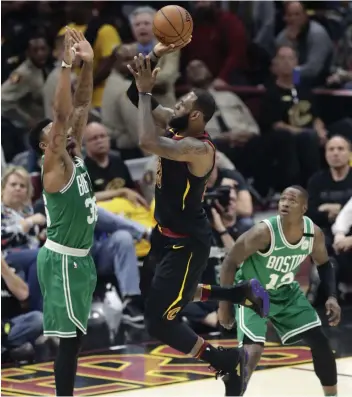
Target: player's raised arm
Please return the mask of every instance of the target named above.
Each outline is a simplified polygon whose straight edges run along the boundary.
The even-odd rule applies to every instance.
[[[246,259],[257,251],[263,251],[269,248],[271,241],[271,235],[268,227],[264,222],[260,222],[238,238],[234,245],[226,257],[222,264],[220,272],[220,286],[233,286],[236,270],[243,262]]]
[[[312,258],[317,267],[320,279],[324,289],[328,297],[326,304],[327,315],[329,316],[329,325],[334,326],[340,322],[341,310],[337,302],[336,279],[335,269],[329,258],[326,247],[324,234],[320,228],[315,225],[314,240],[312,255]]]
[[[83,132],[88,120],[88,115],[90,110],[93,90],[93,66],[94,52],[89,42],[85,39],[84,34],[73,29],[70,31],[74,45],[73,46],[76,51],[76,55],[83,61],[83,65],[80,74],[77,87],[74,96],[73,104],[74,108],[71,123],[72,130],[71,135],[76,141],[79,150],[81,149],[82,145]]]
[[[47,172],[53,169],[57,164],[59,158],[62,162],[62,158],[66,152],[67,134],[67,127],[72,111],[71,77],[71,69],[74,58],[74,53],[72,49],[72,38],[68,29],[65,34],[65,46],[61,72],[60,75],[54,98],[53,113],[54,120],[50,131],[48,135],[48,146],[45,153],[44,167],[44,171]]]

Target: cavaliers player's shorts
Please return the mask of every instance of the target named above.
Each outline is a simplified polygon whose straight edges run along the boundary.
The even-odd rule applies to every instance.
[[[188,302],[192,301],[196,291],[197,286],[206,267],[210,251],[210,239],[208,244],[190,237],[170,237],[162,234],[156,226],[152,234],[151,243],[151,249],[144,262],[141,274],[140,288],[145,299],[145,317],[156,316],[171,321],[176,318],[181,310]]]

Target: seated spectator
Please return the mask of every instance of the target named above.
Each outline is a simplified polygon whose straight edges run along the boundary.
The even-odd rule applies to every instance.
[[[218,110],[207,124],[206,129],[213,139],[218,149],[222,152],[240,169],[244,168],[247,161],[248,163],[248,152],[250,152],[250,144],[244,154],[244,148],[254,136],[259,136],[259,127],[247,107],[239,97],[232,92],[223,90],[217,91],[212,88],[213,77],[204,62],[199,60],[193,60],[187,66],[187,80],[192,88],[199,88],[207,90],[211,93],[215,101]]]
[[[92,102],[92,107],[97,109],[101,107],[104,88],[106,79],[109,75],[116,58],[116,49],[122,44],[117,30],[112,24],[112,18],[98,15],[93,17],[92,10],[92,2],[81,2],[73,1],[68,3],[70,18],[70,22],[67,26],[83,33],[93,48],[94,54],[94,88]],[[63,36],[65,32],[65,26],[58,32],[58,36]],[[79,68],[76,73],[79,74]]]
[[[97,269],[98,275],[107,275],[114,274],[118,283],[121,296],[124,305],[123,318],[126,323],[140,328],[144,318],[138,306],[140,294],[139,283],[139,273],[138,262],[133,237],[135,237],[139,240],[148,236],[148,231],[144,227],[110,213],[99,207],[98,212],[98,220],[95,229],[95,237],[92,249],[92,253]]]
[[[314,85],[324,84],[330,70],[333,52],[333,45],[329,36],[324,27],[317,22],[310,20],[302,2],[290,1],[285,4],[285,18],[286,26],[282,32],[277,36],[276,42],[277,46],[292,46],[297,51],[298,57],[298,67],[302,81]]]
[[[327,85],[347,89],[352,89],[352,42],[350,36],[351,36],[352,22],[352,8],[347,9],[347,14],[343,20],[341,28],[342,32],[342,36],[339,40],[336,47],[335,51],[335,55],[334,64],[332,70],[333,73],[327,78]]]
[[[326,143],[325,154],[326,160],[329,166],[329,169],[317,172],[309,181],[308,187],[309,197],[308,216],[323,230],[327,239],[327,243],[331,248],[332,242],[332,236],[331,227],[342,208],[352,196],[352,169],[349,164],[351,152],[351,144],[345,138],[338,136],[334,136]]]
[[[236,190],[236,197],[229,196],[231,199],[230,204],[236,204],[234,209],[229,205],[230,215],[229,219],[225,222],[227,226],[235,228],[238,234],[241,234],[250,229],[254,224],[253,217],[253,207],[252,198],[249,192],[248,187],[242,175],[237,170],[220,169],[216,164],[208,180],[207,188],[207,192],[214,191],[221,186],[230,186],[235,193]]]
[[[147,207],[147,204],[144,198],[134,190],[136,187],[132,179],[127,167],[117,154],[111,153],[110,148],[110,140],[106,128],[101,124],[94,122],[87,125],[84,136],[86,154],[85,163],[96,194],[97,201],[101,201],[110,200],[117,197],[125,198],[137,205],[138,204]]]
[[[3,176],[1,185],[2,191],[1,220],[1,235],[2,251],[7,262],[18,271],[23,271],[29,284],[30,296],[30,308],[37,310],[41,310],[42,306],[42,298],[37,277],[36,263],[39,247],[40,228],[46,224],[45,216],[39,213],[34,214],[30,199],[32,190],[29,173],[20,167],[9,167]]]
[[[2,143],[5,155],[7,161],[10,161],[18,153],[24,151],[27,146],[25,134],[26,130],[34,126],[44,115],[43,99],[42,92],[46,78],[50,70],[48,66],[49,52],[49,48],[47,40],[44,36],[38,35],[31,37],[28,41],[27,58],[17,69],[13,71],[8,79],[2,84],[1,93],[2,136]]]
[[[29,289],[27,285],[17,273],[16,269],[9,266],[3,256],[1,258],[1,305],[2,309],[1,313],[2,331],[2,346],[10,350],[10,355],[15,359],[19,359],[28,358],[34,354],[33,348],[41,348],[43,344],[48,340],[43,336],[43,314],[39,311],[32,311],[25,313],[22,308],[21,303],[26,301],[29,296]]]
[[[211,83],[215,89],[224,88],[229,83],[243,83],[243,72],[247,65],[246,58],[247,45],[246,34],[244,26],[240,19],[235,15],[218,7],[217,2],[209,1],[196,1],[192,3],[192,15],[194,22],[194,26],[191,43],[182,49],[181,58],[183,69],[193,60],[200,60],[204,62],[209,69],[215,80]]]
[[[293,71],[297,63],[297,57],[295,52],[291,47],[283,46],[278,49],[276,56],[273,61],[273,67],[276,78],[275,83],[268,85],[266,94],[263,99],[262,120],[264,126],[270,130],[274,130],[274,134],[280,135],[281,139],[280,152],[285,155],[287,165],[283,171],[287,173],[286,181],[297,182],[305,186],[309,178],[320,169],[320,144],[325,143],[327,136],[327,131],[323,122],[318,116],[313,99],[313,95],[310,89],[306,89],[303,85],[295,86],[293,80]]]

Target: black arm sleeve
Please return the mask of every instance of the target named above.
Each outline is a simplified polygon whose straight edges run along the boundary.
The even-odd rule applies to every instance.
[[[318,266],[317,267],[321,283],[329,298],[330,297],[335,297],[337,296],[336,287],[336,278],[335,269],[333,265],[330,261]]]
[[[134,78],[130,86],[127,91],[127,95],[129,99],[135,107],[138,107],[139,98],[139,94]],[[152,96],[151,101],[152,110],[156,109],[159,105],[158,101],[153,97]],[[157,62],[152,59],[151,60],[151,69],[155,68],[157,64]]]

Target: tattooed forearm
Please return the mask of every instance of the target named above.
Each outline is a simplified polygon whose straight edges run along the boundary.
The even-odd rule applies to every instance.
[[[142,148],[148,146],[155,144],[159,136],[158,135],[154,122],[152,114],[151,97],[150,95],[139,95],[138,114],[138,127],[139,141]]]
[[[67,136],[67,127],[64,123],[62,126],[54,125],[54,122],[51,130],[49,134],[49,141],[48,146],[52,153],[60,155],[65,148],[66,150]]]
[[[78,83],[74,97],[74,103],[73,101],[74,108],[89,106],[91,102],[93,90],[93,62],[84,62],[79,78]]]

